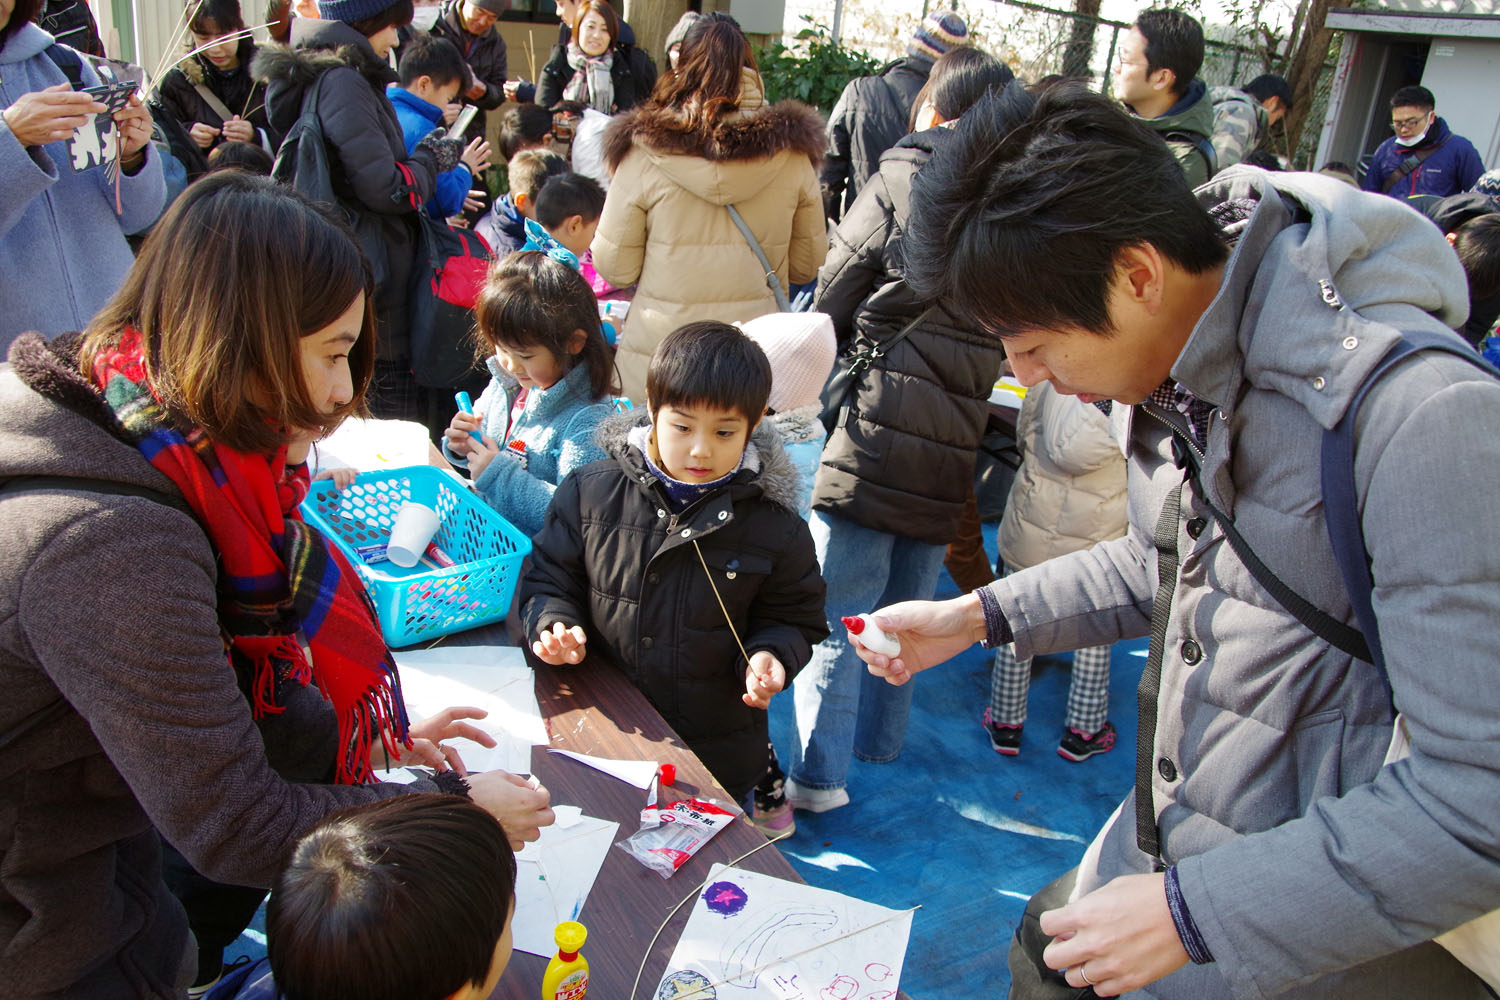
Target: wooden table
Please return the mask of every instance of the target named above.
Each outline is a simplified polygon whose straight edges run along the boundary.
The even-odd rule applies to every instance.
[[[624,760],[652,760],[677,766],[677,778],[667,802],[695,795],[730,802],[729,796],[644,697],[619,671],[604,662],[569,667],[538,667],[536,695],[552,736],[552,747]],[[697,891],[715,862],[728,863],[767,841],[745,818],[726,826],[670,879],[664,879],[624,852],[611,847],[579,918],[590,932],[583,952],[590,964],[590,999],[627,1000],[647,945],[674,905]],[[553,804],[579,805],[587,815],[619,822],[616,842],[636,833],[646,792],[568,758],[547,753],[547,747],[533,747],[532,771],[551,792]],[[491,1000],[537,1000],[548,959],[516,950]],[[693,905],[685,904],[661,934],[647,962],[636,997],[652,998]],[[798,882],[803,881],[774,846],[767,846],[741,863],[742,868]],[[443,646],[507,642],[501,627],[494,626],[450,638]]]

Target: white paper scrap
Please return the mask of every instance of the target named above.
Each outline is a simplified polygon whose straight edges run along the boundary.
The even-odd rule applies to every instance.
[[[897,994],[910,931],[911,913],[875,905],[832,891],[716,864],[697,900],[654,997],[663,1000],[726,996],[731,985],[736,999],[771,998],[775,1000],[889,1000]]]
[[[543,828],[539,840],[528,843],[517,855],[516,909],[512,923],[515,949],[549,958],[558,951],[553,935],[557,923],[578,918],[618,831],[618,823],[582,815],[578,821],[565,829],[559,824]]]
[[[404,784],[410,784],[423,776],[405,767],[394,767],[389,769],[376,769],[374,773],[378,780],[385,783]]]
[[[659,770],[659,764],[654,761],[629,761],[612,759],[588,755],[566,750],[552,748],[548,752],[566,756],[644,790],[650,786]]]
[[[343,421],[334,433],[316,444],[312,452],[314,472],[338,468],[355,468],[363,471],[424,465],[428,464],[432,448],[425,425],[410,421],[377,419],[350,418]]]
[[[443,741],[457,749],[467,769],[477,771],[501,769],[514,773],[528,773],[531,768],[531,747],[549,742],[535,693],[535,678],[518,648],[499,646],[452,647],[394,653],[410,718],[418,721],[451,706],[473,706],[487,711],[486,718],[465,720],[494,738],[498,746],[489,749],[463,737]]]

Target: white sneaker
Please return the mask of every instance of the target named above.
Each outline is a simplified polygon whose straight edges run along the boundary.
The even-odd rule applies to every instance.
[[[816,789],[803,787],[791,779],[786,779],[784,786],[784,793],[787,801],[796,809],[817,813],[829,811],[849,804],[850,797],[845,787],[825,789]]]

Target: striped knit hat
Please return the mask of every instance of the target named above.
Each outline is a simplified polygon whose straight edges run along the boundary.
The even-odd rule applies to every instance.
[[[968,30],[965,22],[960,15],[952,11],[934,11],[925,18],[914,34],[907,48],[908,55],[917,59],[934,62],[950,49],[963,46],[968,43]]]

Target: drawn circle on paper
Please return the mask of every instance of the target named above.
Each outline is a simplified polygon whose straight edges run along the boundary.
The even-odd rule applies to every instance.
[[[711,884],[702,896],[708,909],[712,912],[726,917],[736,915],[744,909],[748,901],[748,897],[744,889],[737,884],[729,881],[719,881]]]
[[[892,971],[890,967],[882,963],[877,962],[868,964],[865,969],[865,974],[867,978],[873,982],[880,982],[890,978]]]
[[[716,992],[710,985],[710,980],[701,973],[691,970],[680,970],[669,975],[661,984],[656,995],[656,1000],[674,1000],[679,997],[691,996],[696,1000],[716,1000]]]

